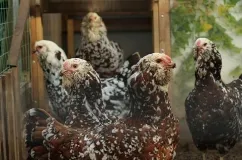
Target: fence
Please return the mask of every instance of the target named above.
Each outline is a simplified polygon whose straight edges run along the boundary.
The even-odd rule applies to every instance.
[[[28,8],[26,11],[26,6],[29,6],[29,0],[22,0],[20,7],[18,1],[10,0],[0,0],[0,159],[5,160],[20,160],[25,159],[24,150],[25,149],[22,134],[23,129],[22,124],[23,112],[27,109],[26,106],[28,106],[31,101],[31,95],[30,82],[31,78],[30,53],[30,36],[28,16]],[[19,13],[17,12],[19,8]]]

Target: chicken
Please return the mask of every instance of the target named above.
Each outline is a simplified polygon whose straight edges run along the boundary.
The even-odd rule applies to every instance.
[[[221,76],[222,62],[221,55],[212,41],[206,38],[198,38],[194,45],[194,58],[196,62],[195,79],[195,87],[189,94],[185,101],[186,119],[194,142],[197,148],[204,153],[202,158],[206,160],[205,155],[206,150],[216,150],[220,155],[220,159],[222,160],[224,155],[228,153],[231,148],[239,141],[241,134],[241,125],[242,98],[241,100],[242,92],[242,77],[227,84],[222,81]]]
[[[69,121],[65,122],[69,125],[76,126],[79,128],[89,128],[91,129],[101,124],[109,123],[110,121],[108,117],[105,113],[105,106],[102,97],[102,92],[101,81],[97,72],[93,69],[92,65],[85,60],[77,58],[73,58],[71,59],[67,59],[63,64],[62,74],[63,76],[63,85],[71,96],[73,100],[74,105],[69,108],[69,113],[68,117]]]
[[[41,41],[37,41],[36,40],[34,53],[38,56],[38,60],[43,71],[44,75],[45,84],[49,99],[49,105],[51,108],[52,114],[54,114],[56,119],[57,117],[60,121],[64,122],[67,115],[67,108],[70,104],[71,99],[66,90],[63,88],[62,83],[62,78],[60,75],[61,70],[63,63],[67,58],[65,53],[58,45],[51,41],[45,40],[39,40]]]
[[[138,63],[139,59],[140,61],[140,56],[138,52],[135,52],[135,53],[128,57],[121,68],[120,67],[120,71],[118,74],[111,78],[101,78],[102,84],[102,90],[103,100],[106,106],[105,107],[106,112],[107,112],[112,115],[122,118],[126,117],[129,111],[129,99],[130,99],[127,86],[127,82],[128,78],[131,74],[131,67]]]
[[[82,35],[80,44],[78,49],[76,49],[76,57],[79,58],[87,60],[94,68],[99,74],[102,78],[105,78],[112,77],[118,73],[119,72],[119,68],[122,66],[123,62],[123,51],[120,47],[119,44],[108,39],[107,34],[107,30],[105,25],[102,19],[98,14],[93,12],[89,12],[83,19],[81,25],[81,33]]]
[[[66,121],[68,116],[68,125],[72,120],[71,116],[70,116],[66,115],[71,112],[68,111],[68,106],[79,106],[83,105],[81,100],[74,102],[73,97],[69,95],[65,88],[63,88],[62,83],[62,75],[60,75],[60,70],[61,72],[63,62],[67,59],[64,51],[53,42],[45,40],[35,42],[35,52],[37,55],[42,69],[44,73],[44,77],[47,91],[50,101],[50,105],[54,114],[56,118],[62,122]],[[102,98],[104,102],[105,111],[115,116],[122,117],[127,115],[128,109],[127,105],[129,101],[129,94],[127,94],[127,78],[130,74],[130,68],[134,65],[139,61],[140,57],[139,53],[136,52],[127,58],[120,70],[118,74],[111,78],[101,78],[102,94]]]
[[[33,108],[26,112],[25,123],[26,121],[26,140],[31,159],[63,159],[67,160],[96,159],[108,159],[113,160],[117,159],[121,160],[125,159],[129,160],[138,159],[142,160],[146,159],[171,160],[175,157],[175,151],[179,138],[179,128],[178,121],[172,113],[169,99],[168,98],[168,86],[171,76],[171,71],[175,66],[170,57],[164,54],[154,53],[143,57],[133,69],[132,74],[128,81],[129,91],[131,95],[131,111],[128,118],[118,120],[113,123],[101,125],[91,130],[70,128],[61,124],[43,110]],[[84,70],[83,60],[71,59],[64,63],[64,74],[68,80],[64,78],[64,86],[69,87],[78,83],[71,83],[79,79]],[[41,147],[33,145],[42,141],[43,145]],[[71,72],[75,72],[75,76],[69,77]],[[91,72],[87,77],[93,79]]]

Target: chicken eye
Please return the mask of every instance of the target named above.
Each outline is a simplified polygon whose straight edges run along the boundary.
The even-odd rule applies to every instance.
[[[42,49],[42,46],[37,46],[37,49]]]
[[[157,59],[156,62],[158,63],[162,62],[162,59]]]
[[[203,46],[206,46],[207,44],[208,43],[204,43]]]
[[[73,66],[72,64],[73,68],[77,68],[77,64],[73,64]]]

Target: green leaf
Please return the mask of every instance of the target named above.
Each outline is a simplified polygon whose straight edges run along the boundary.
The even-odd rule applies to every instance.
[[[237,77],[241,75],[242,73],[242,67],[238,66],[234,68],[229,74],[229,75],[233,77]]]

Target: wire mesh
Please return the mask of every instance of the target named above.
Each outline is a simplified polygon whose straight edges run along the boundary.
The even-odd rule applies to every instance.
[[[17,18],[19,4],[18,0],[15,1],[11,0],[0,0],[0,75],[2,74],[10,68],[7,65],[7,61],[11,44],[11,39],[13,34],[14,28]],[[20,56],[18,64],[19,69],[20,73],[20,83],[23,84],[30,81],[30,72],[31,68],[30,63],[30,32],[29,21],[27,21],[25,25],[25,28],[21,44]]]
[[[4,71],[8,70],[7,61],[10,47],[12,35],[13,33],[13,8],[12,1],[10,0],[1,0],[0,3],[0,76]]]
[[[21,46],[21,50],[19,62],[18,64],[20,73],[20,83],[23,85],[29,82],[30,80],[31,66],[30,62],[31,58],[30,45],[30,31],[29,22],[28,19],[25,25],[25,28],[22,40]]]

